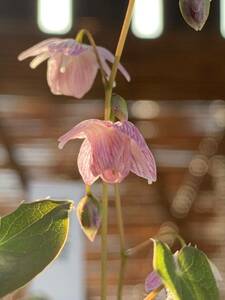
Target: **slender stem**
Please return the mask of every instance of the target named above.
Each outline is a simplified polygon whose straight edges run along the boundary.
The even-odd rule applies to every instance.
[[[179,241],[182,247],[185,247],[186,246],[186,242],[184,240],[179,234],[175,234],[175,236]]]
[[[118,281],[117,300],[121,300],[122,298],[122,293],[124,280],[125,270],[127,260],[127,256],[125,250],[125,240],[124,229],[122,212],[121,199],[120,197],[119,184],[115,184],[114,188],[115,190],[115,200],[116,206],[117,220],[119,232],[120,242],[120,253],[121,257],[120,260],[120,269]]]
[[[135,0],[129,0],[127,12],[124,21],[120,36],[115,55],[115,59],[110,76],[109,83],[105,78],[104,70],[103,70],[100,58],[99,59],[98,52],[96,47],[91,38],[89,41],[94,47],[99,64],[101,70],[103,83],[105,88],[105,110],[104,114],[105,120],[110,120],[111,108],[111,102],[113,86],[116,76],[118,67],[123,50],[125,43],[131,20],[132,16],[133,7],[134,7]],[[107,184],[103,182],[103,192],[102,215],[101,246],[102,246],[101,261],[102,270],[101,275],[101,300],[106,300],[107,296],[107,238],[108,216],[108,188]],[[122,294],[122,290],[125,264],[125,260],[121,262],[121,268],[120,273],[122,274],[119,280],[119,289],[118,293]],[[124,244],[124,234],[122,239]],[[89,39],[89,34],[87,36]],[[83,32],[86,33],[86,31]]]
[[[111,101],[113,84],[115,80],[119,63],[121,58],[125,43],[130,25],[132,17],[133,10],[135,2],[135,0],[129,0],[129,2],[126,14],[121,32],[116,51],[115,55],[115,59],[109,81],[109,87],[107,91],[106,89],[106,97],[105,102],[108,107],[110,107],[110,103]],[[110,116],[110,110],[111,109],[107,110],[107,116],[106,116],[109,120]]]
[[[150,239],[147,240],[139,244],[132,248],[127,249],[126,252],[127,256],[131,256],[135,254],[148,246],[149,246],[149,244],[153,241]]]
[[[119,232],[120,240],[120,249],[123,254],[125,250],[125,240],[123,220],[122,211],[121,201],[119,188],[119,184],[115,184],[115,201],[116,205],[117,219]]]
[[[102,300],[106,300],[107,298],[107,239],[108,219],[108,185],[104,182],[103,181],[103,186],[102,205],[102,217],[101,236],[101,298]]]
[[[117,296],[117,300],[122,300],[122,296],[124,281],[126,265],[128,257],[125,253],[121,253],[120,266],[118,282]]]
[[[89,185],[85,185],[86,196],[87,195],[91,195],[91,186]]]

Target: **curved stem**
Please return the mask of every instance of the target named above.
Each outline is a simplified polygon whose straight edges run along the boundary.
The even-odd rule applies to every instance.
[[[114,188],[115,190],[115,200],[116,206],[117,220],[119,233],[120,241],[120,253],[121,257],[120,262],[120,270],[119,275],[118,282],[117,299],[120,300],[122,299],[123,281],[124,282],[125,269],[126,265],[127,257],[125,250],[125,240],[124,229],[122,212],[121,199],[120,197],[119,184],[115,184]]]
[[[98,52],[96,44],[94,39],[92,35],[88,30],[84,29],[83,29],[79,31],[75,39],[76,39],[77,42],[82,43],[83,41],[83,36],[85,35],[87,38],[90,44],[93,48],[93,50],[95,54],[100,70],[102,79],[103,85],[106,86],[108,82],[107,81],[105,73],[100,56]]]
[[[104,182],[103,181],[103,186],[102,205],[102,217],[101,236],[101,298],[102,300],[106,300],[107,298],[107,239],[108,219],[108,185]]]
[[[179,241],[182,247],[185,247],[186,246],[186,242],[185,241],[179,234],[175,234],[175,236]]]

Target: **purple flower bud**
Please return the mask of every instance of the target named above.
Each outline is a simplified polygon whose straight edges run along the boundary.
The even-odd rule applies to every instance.
[[[78,204],[77,208],[76,209],[78,219],[82,229],[87,237],[88,237],[90,241],[94,241],[96,235],[100,226],[101,220],[101,209],[99,201],[91,194],[89,194],[82,198]]]
[[[150,273],[149,273],[145,281],[145,289],[147,293],[149,293],[153,290],[159,288],[162,284],[162,282],[160,276],[154,271]]]
[[[197,31],[200,31],[203,27],[209,15],[210,5],[210,0],[180,0],[179,3],[180,10],[183,17],[187,24]]]

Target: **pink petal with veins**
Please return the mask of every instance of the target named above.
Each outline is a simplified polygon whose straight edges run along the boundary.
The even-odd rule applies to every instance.
[[[47,80],[53,94],[61,94],[69,96],[73,96],[77,98],[81,98],[89,91],[92,86],[96,76],[98,69],[98,67],[94,53],[91,51],[87,51],[74,58],[68,57],[68,64],[65,68],[64,72],[61,71],[59,67],[63,65],[62,58],[64,57],[60,54],[55,55],[49,59],[48,64]]]
[[[84,182],[88,185],[92,185],[98,178],[98,176],[94,176],[91,170],[91,164],[93,163],[92,154],[92,150],[90,142],[88,140],[84,140],[82,144],[80,149],[77,161],[78,165],[78,168]]]
[[[69,140],[79,138],[85,138],[85,142],[81,148],[78,159],[78,167],[83,179],[86,184],[91,184],[100,176],[105,182],[112,183],[120,182],[128,175],[130,168],[131,155],[130,148],[130,142],[128,138],[114,127],[112,122],[90,119],[92,120],[87,120],[80,123],[59,139],[59,148],[62,148]],[[80,152],[84,150],[84,153]]]
[[[156,181],[156,166],[154,157],[147,145],[144,138],[143,137],[140,132],[135,125],[128,121],[123,121],[125,122],[117,122],[113,125],[115,126],[123,133],[131,139],[131,151],[132,155],[131,162],[131,172],[132,172],[139,176],[147,179],[149,183]]]
[[[100,47],[98,46],[97,48],[101,58],[105,60],[107,60],[111,63],[113,64],[115,59],[114,55],[108,50],[106,48]],[[121,65],[119,62],[118,69],[126,79],[129,82],[131,79],[129,74],[126,70],[122,65],[122,63]]]

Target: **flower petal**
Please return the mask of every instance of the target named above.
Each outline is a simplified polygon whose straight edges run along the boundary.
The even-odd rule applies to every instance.
[[[73,139],[83,139],[90,136],[92,133],[93,132],[97,133],[97,134],[101,132],[101,129],[103,129],[103,131],[106,126],[110,126],[111,124],[111,122],[107,121],[103,121],[96,119],[88,119],[90,120],[85,120],[81,122],[65,134],[58,139],[59,143],[59,149],[62,149],[67,142]]]
[[[83,156],[80,151],[78,162],[79,164],[79,169],[84,180],[88,184],[92,183],[100,176],[105,181],[111,183],[121,182],[128,174],[130,170],[131,155],[130,148],[130,142],[129,138],[114,127],[112,122],[92,119],[91,120],[87,120],[80,123],[64,135],[59,138],[59,148],[61,149],[69,140],[79,138],[85,138],[89,142],[83,145],[85,152],[87,155],[87,162],[81,161],[85,159],[85,155]]]
[[[161,277],[160,279],[159,275],[154,271],[150,273],[149,274],[146,279],[145,282],[145,289],[147,293],[149,293],[153,290],[159,288],[162,284]]]
[[[96,76],[98,69],[96,58],[92,51],[86,51],[78,56],[74,56],[70,57],[70,63],[68,63],[63,73],[60,70],[62,63],[62,54],[55,55],[49,59],[48,64],[47,80],[53,94],[63,94],[69,96],[73,96],[77,98],[81,98],[89,91],[92,86]]]
[[[131,141],[131,151],[132,155],[131,168],[131,172],[132,172],[139,176],[147,179],[149,183],[156,181],[156,167],[155,160],[143,137],[140,132],[135,125],[128,121],[123,121],[125,122],[117,122],[113,125],[123,133],[129,137]]]
[[[24,51],[20,54],[19,53],[18,60],[20,60],[21,61],[27,58],[32,56],[36,56],[44,52],[48,51],[48,48],[50,44],[55,43],[57,43],[62,40],[58,38],[49,38],[51,39],[47,39],[31,47]]]
[[[131,156],[130,149],[130,143],[128,138],[123,135],[118,131],[111,125],[108,129],[103,129],[102,134],[98,134],[97,132],[93,133],[94,134],[91,138],[92,150],[93,156],[93,160],[92,171],[95,176],[99,175],[105,182],[112,183],[118,183],[122,181],[128,174],[130,170],[130,160]]]
[[[107,60],[112,63],[114,63],[115,58],[113,54],[105,48],[101,47],[98,46],[97,49],[99,53],[102,60]],[[119,64],[118,67],[119,70],[123,75],[126,79],[128,81],[132,80],[131,79],[129,74],[126,69],[121,65],[123,64]]]
[[[86,51],[89,49],[89,46],[77,42],[76,40],[72,39],[61,39],[59,42],[50,44],[49,47],[49,51],[51,55],[53,55],[57,53],[60,53],[66,56],[77,56]]]
[[[44,52],[35,57],[30,63],[30,67],[33,69],[34,69],[43,62],[49,58],[49,52],[47,51],[45,52]]]
[[[80,149],[77,162],[78,162],[78,168],[83,180],[86,185],[92,185],[98,178],[98,176],[94,176],[91,170],[91,165],[93,160],[92,157],[92,151],[90,142],[87,140],[85,140],[82,144]]]

